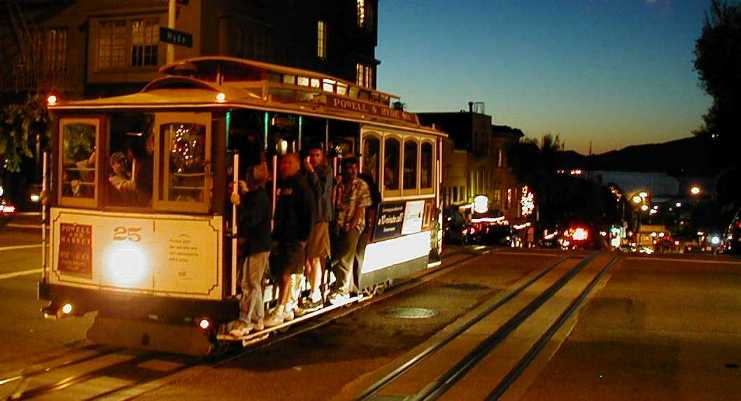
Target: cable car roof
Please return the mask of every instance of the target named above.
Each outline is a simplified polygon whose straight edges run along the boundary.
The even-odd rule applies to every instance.
[[[358,85],[321,73],[249,60],[226,57],[199,57],[184,60],[162,67],[159,72],[165,75],[150,81],[139,93],[91,100],[63,101],[48,107],[52,110],[108,109],[162,109],[183,108],[187,109],[220,108],[248,108],[326,117],[365,123],[371,123],[408,128],[436,135],[446,135],[439,130],[421,125],[416,115],[393,106],[390,102],[399,97]]]

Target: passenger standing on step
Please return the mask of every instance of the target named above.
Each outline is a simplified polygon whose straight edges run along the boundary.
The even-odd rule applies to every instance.
[[[323,149],[319,144],[308,146],[308,156],[304,161],[304,171],[315,197],[314,213],[315,221],[307,243],[305,273],[311,289],[310,297],[301,304],[301,311],[305,313],[319,309],[323,305],[323,301],[321,288],[323,272],[323,265],[330,253],[329,223],[332,219],[333,208],[332,201],[332,195],[334,180],[332,169],[328,164]]]
[[[240,241],[245,240],[241,247],[245,257],[243,265],[241,282],[242,296],[240,300],[240,318],[229,325],[230,334],[236,337],[243,337],[253,330],[264,330],[263,278],[268,262],[271,247],[270,230],[272,207],[270,198],[265,188],[265,184],[268,178],[267,164],[263,161],[259,164],[248,168],[246,181],[240,181],[239,193],[232,193],[232,202],[240,206],[238,217]]]
[[[294,310],[296,306],[291,302],[292,296],[292,281],[301,277],[306,259],[305,246],[314,222],[313,212],[314,204],[314,197],[311,189],[305,177],[300,174],[300,160],[298,154],[290,153],[282,156],[279,165],[280,178],[276,192],[277,196],[273,236],[275,243],[272,249],[271,262],[271,270],[276,280],[279,284],[279,298],[277,306],[265,321],[265,327],[272,327],[294,318]]]
[[[339,304],[349,300],[351,291],[355,289],[353,266],[358,240],[365,227],[365,211],[372,203],[368,185],[358,177],[359,169],[358,159],[354,157],[342,159],[342,178],[336,188],[336,219],[335,236],[333,240],[333,262],[332,266],[336,279],[331,293],[328,300],[331,304]]]

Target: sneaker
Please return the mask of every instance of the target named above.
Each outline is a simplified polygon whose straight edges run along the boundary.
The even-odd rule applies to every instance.
[[[237,322],[232,322],[230,330],[229,329],[229,334],[233,336],[238,338],[243,337],[250,333],[254,327],[251,323],[247,323],[241,320],[235,321]]]
[[[321,299],[320,299],[316,301],[312,301],[312,300],[308,298],[303,301],[300,309],[302,313],[299,316],[313,312],[318,310],[322,308],[323,307],[323,303]]]
[[[290,321],[294,319],[294,313],[292,309],[287,309],[283,306],[279,306],[263,321],[264,327],[272,327],[280,325],[287,321]]]
[[[268,315],[264,320],[264,327],[270,328],[276,326],[283,324],[285,320],[283,311],[281,309],[280,311],[276,310]]]
[[[336,292],[331,294],[330,294],[328,298],[328,302],[332,305],[335,305],[347,303],[350,299],[350,295]]]

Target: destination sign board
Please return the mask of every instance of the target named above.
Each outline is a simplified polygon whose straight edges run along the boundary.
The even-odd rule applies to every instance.
[[[415,114],[406,112],[402,110],[394,109],[383,105],[365,102],[349,98],[330,95],[326,95],[326,105],[331,108],[357,112],[377,116],[404,121],[416,124],[418,122]]]
[[[165,27],[160,27],[160,42],[166,43],[192,48],[193,44],[193,39],[191,33],[179,31]]]

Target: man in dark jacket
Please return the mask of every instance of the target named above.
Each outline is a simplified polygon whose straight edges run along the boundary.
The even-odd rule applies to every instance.
[[[280,180],[278,184],[273,236],[275,243],[272,251],[271,268],[273,274],[279,281],[279,298],[278,305],[267,318],[264,323],[266,327],[276,326],[294,318],[294,305],[290,304],[292,296],[292,282],[302,275],[305,261],[305,246],[314,222],[313,210],[315,201],[312,191],[305,177],[300,174],[300,160],[297,154],[290,153],[282,156],[279,165]]]
[[[241,196],[235,192],[232,196],[232,202],[241,205],[239,211],[239,226],[240,242],[244,241],[241,247],[245,256],[242,270],[240,310],[239,320],[231,323],[229,329],[230,334],[236,337],[243,337],[253,330],[262,330],[264,326],[264,313],[262,281],[268,262],[271,245],[270,235],[271,229],[272,206],[270,198],[264,187],[268,177],[267,166],[264,161],[248,169],[246,182],[240,180],[240,190]]]

